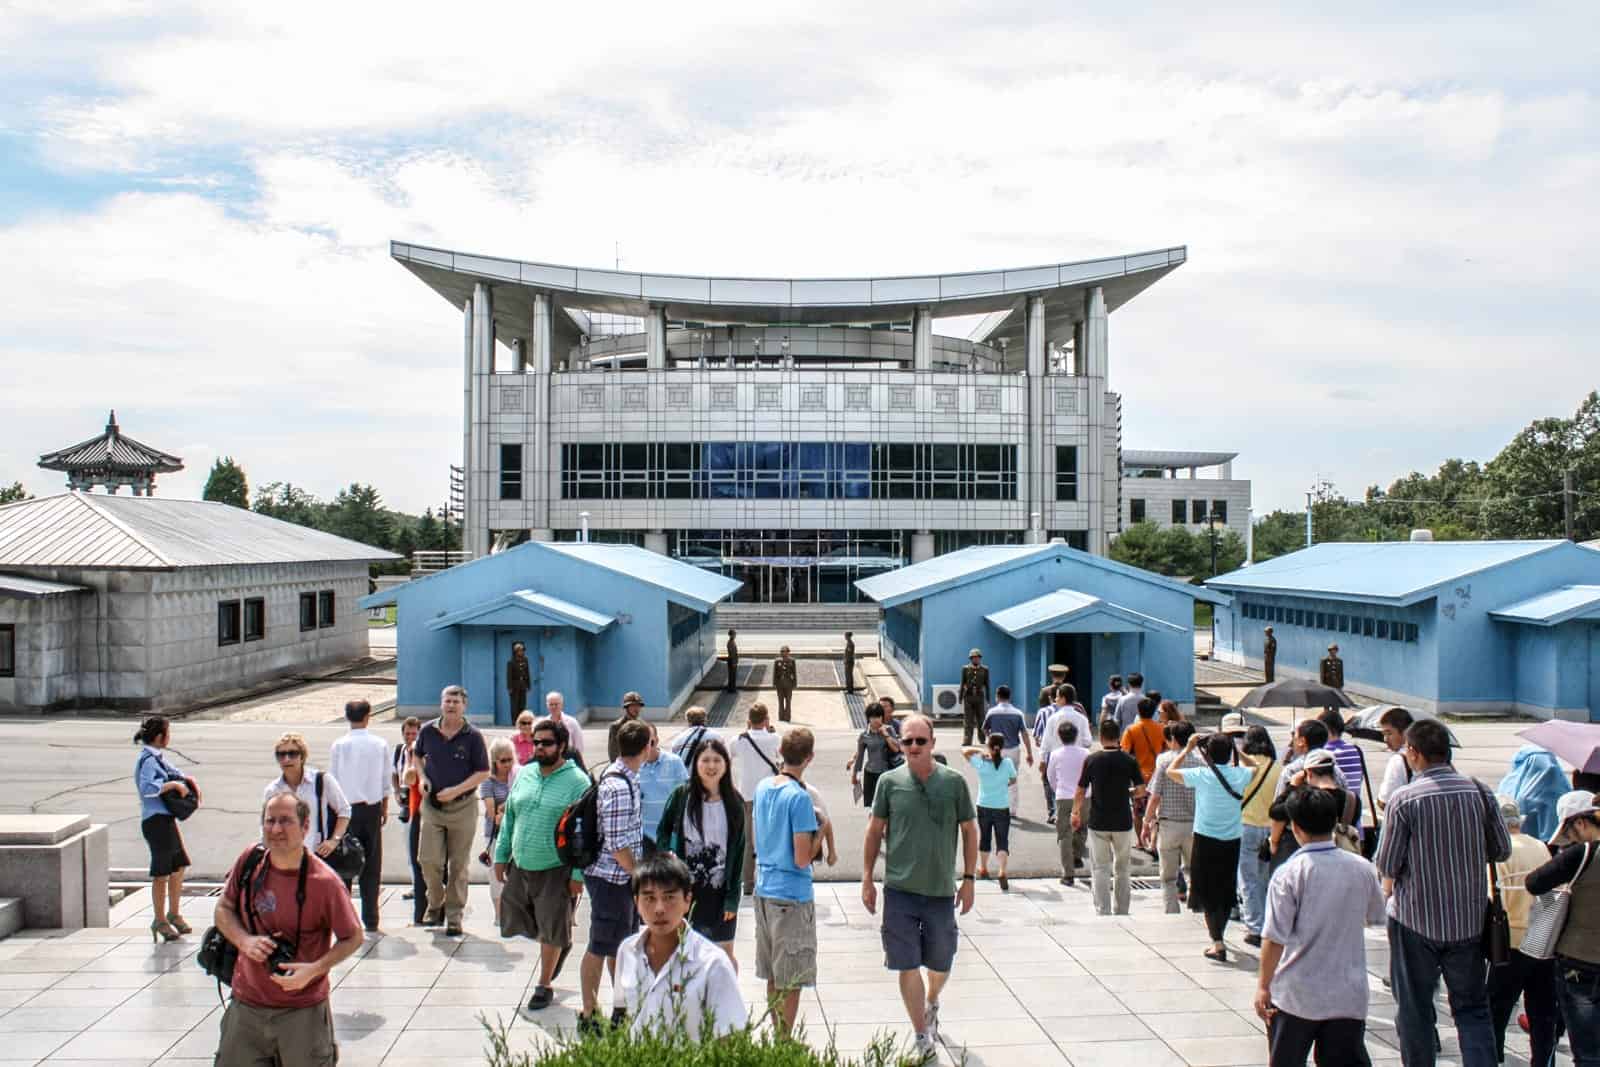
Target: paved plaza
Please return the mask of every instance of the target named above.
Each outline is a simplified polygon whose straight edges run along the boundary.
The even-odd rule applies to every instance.
[[[1006,895],[993,883],[980,883],[975,910],[960,920],[962,939],[941,1014],[945,1046],[939,1062],[1012,1067],[1222,1067],[1267,1064],[1266,1036],[1252,1009],[1256,959],[1230,927],[1230,963],[1224,967],[1201,958],[1207,936],[1198,916],[1161,914],[1160,893],[1136,891],[1128,918],[1095,917],[1087,887],[1037,880],[1016,882]],[[141,891],[115,908],[112,928],[57,935],[33,930],[0,943],[0,1063],[207,1065],[216,1046],[220,1009],[215,985],[193,963],[198,933],[170,946],[150,944],[148,896]],[[337,974],[332,999],[343,1067],[480,1062],[486,1043],[480,1019],[506,1022],[517,1048],[540,1048],[575,1027],[577,968],[572,960],[557,981],[557,1001],[540,1013],[526,1011],[536,950],[529,941],[499,939],[485,889],[474,887],[463,939],[405,926],[411,905],[390,889],[382,907],[391,935],[374,937]],[[881,1032],[910,1042],[893,976],[884,970],[875,917],[867,916],[854,883],[818,886],[820,980],[801,1000],[806,1040],[854,1054]],[[1397,1064],[1392,1003],[1379,982],[1387,956],[1380,930],[1366,934],[1372,994],[1368,1044],[1375,1064]],[[753,921],[748,898],[741,908],[737,945],[742,987],[753,1010],[762,1008],[763,984],[753,976]],[[1525,1067],[1526,1039],[1513,1025],[1507,1064]],[[186,910],[197,930],[203,927],[209,901],[191,900]],[[1453,1064],[1454,1036],[1446,1026],[1442,1065]],[[586,907],[579,917],[579,935],[587,929]]]

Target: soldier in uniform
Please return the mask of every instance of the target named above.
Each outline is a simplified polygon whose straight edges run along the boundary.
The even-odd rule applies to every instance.
[[[1053,705],[1055,689],[1060,685],[1066,682],[1069,668],[1061,664],[1050,664],[1047,669],[1051,680],[1041,688],[1038,695],[1037,708],[1042,709]]]
[[[506,663],[506,686],[510,699],[512,720],[526,709],[527,694],[532,687],[530,665],[526,655],[525,644],[519,641],[513,643],[511,659]]]
[[[982,651],[974,647],[969,654],[970,663],[962,671],[959,691],[962,707],[963,729],[963,746],[971,745],[974,734],[978,733],[986,710],[990,703],[989,670],[981,664]]]
[[[1265,636],[1263,650],[1263,665],[1264,681],[1269,684],[1275,680],[1275,661],[1277,646],[1277,642],[1271,626],[1267,626],[1264,630]]]
[[[845,683],[843,692],[854,693],[856,688],[854,677],[855,651],[852,632],[846,630],[844,638],[843,666]]]
[[[1328,648],[1328,655],[1321,660],[1320,667],[1320,676],[1321,684],[1333,688],[1340,689],[1344,688],[1344,669],[1342,660],[1338,654],[1340,647],[1336,644],[1331,644]]]
[[[793,692],[797,686],[797,663],[791,655],[789,646],[785,645],[780,649],[780,653],[773,663],[772,677],[777,696],[778,715],[781,722],[788,722],[791,718]]]
[[[726,644],[726,655],[727,675],[725,689],[731,692],[737,690],[737,680],[736,675],[738,663],[738,649],[736,641],[736,630],[730,628]]]

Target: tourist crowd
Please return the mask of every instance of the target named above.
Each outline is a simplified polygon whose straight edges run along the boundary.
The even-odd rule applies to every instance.
[[[1038,768],[1065,886],[1087,874],[1098,914],[1128,914],[1134,849],[1157,862],[1165,911],[1202,914],[1212,962],[1226,964],[1228,923],[1243,922],[1243,944],[1260,950],[1256,1011],[1267,1026],[1271,1064],[1364,1064],[1369,991],[1364,926],[1385,926],[1397,1037],[1406,1067],[1433,1065],[1440,1048],[1434,995],[1444,985],[1464,1067],[1502,1063],[1507,1028],[1521,1000],[1535,1067],[1549,1067],[1563,1032],[1579,1067],[1600,1065],[1600,811],[1594,795],[1520,757],[1497,792],[1455,770],[1447,729],[1394,707],[1380,721],[1389,757],[1375,774],[1336,710],[1296,723],[1282,761],[1268,730],[1229,713],[1215,731],[1199,729],[1136,674],[1114,678],[1091,716],[1069,683],[1047,686],[1030,715],[999,685],[976,744],[958,749],[978,787],[946,760],[929,718],[873,703],[848,763],[853,801],[871,812],[862,845],[861,903],[880,919],[885,966],[895,973],[918,1056],[931,1057],[940,1038],[939,1012],[977,880],[995,877],[1004,892],[1023,764]],[[549,1007],[572,945],[579,898],[590,905],[578,973],[579,1031],[674,1024],[718,1034],[746,1025],[733,945],[743,897],[752,897],[756,976],[765,981],[776,1027],[792,1030],[803,990],[819,981],[814,871],[838,860],[829,803],[807,779],[817,740],[804,725],[778,731],[765,704],[751,704],[743,731],[713,729],[699,706],[665,746],[633,691],[607,732],[605,761],[585,762],[583,729],[551,692],[543,717],[520,712],[514,735],[492,740],[468,720],[466,690],[447,686],[434,720],[406,719],[393,747],[370,730],[371,708],[357,700],[345,708],[349,728],[318,770],[304,736],[285,732],[273,748],[278,772],[264,787],[260,837],[234,862],[215,912],[216,931],[237,953],[217,1063],[334,1063],[328,973],[377,929],[383,829],[392,813],[406,825],[415,923],[460,937],[472,863],[487,866],[499,932],[539,943],[531,1012]],[[136,781],[149,851],[154,938],[173,940],[192,931],[180,912],[187,857],[178,823],[200,800],[200,785],[167,760],[172,724],[154,716],[140,726]],[[600,984],[613,985],[610,1020],[600,1018]]]

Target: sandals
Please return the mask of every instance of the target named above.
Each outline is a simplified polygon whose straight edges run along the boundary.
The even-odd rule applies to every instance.
[[[181,936],[178,930],[165,920],[161,919],[154,919],[150,925],[150,930],[152,934],[152,941],[163,940],[167,942],[175,941]]]
[[[1215,962],[1222,963],[1227,963],[1227,955],[1225,949],[1210,949],[1203,952],[1204,957]]]
[[[175,913],[169,913],[166,917],[167,922],[181,935],[192,934],[192,927],[179,915]]]

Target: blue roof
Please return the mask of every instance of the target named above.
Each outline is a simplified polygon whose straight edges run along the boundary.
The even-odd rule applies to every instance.
[[[520,625],[573,626],[591,633],[598,633],[615,622],[615,618],[556,597],[526,589],[495,597],[476,605],[429,620],[428,629],[435,630],[457,625],[494,625],[507,626]]]
[[[988,621],[1013,638],[1020,639],[1041,632],[1121,632],[1156,631],[1185,632],[1184,628],[1091,595],[1068,589],[1061,589],[985,616]]]
[[[541,544],[544,548],[624,574],[662,589],[670,599],[705,613],[743,586],[741,582],[636,546],[611,544],[553,542]]]
[[[1229,601],[1227,597],[1211,591],[1053,542],[1044,544],[976,546],[951,552],[883,574],[857,580],[855,586],[885,608],[924,597],[993,574],[1000,573],[1053,556],[1061,556],[1074,562],[1164,586],[1197,599],[1226,605]]]
[[[1569,544],[1560,540],[1524,541],[1372,542],[1319,544],[1211,579],[1206,585],[1234,592],[1314,596],[1336,599],[1379,602],[1403,606],[1426,600],[1441,585]]]
[[[1574,619],[1600,619],[1600,585],[1569,585],[1506,607],[1489,611],[1490,616],[1510,622],[1543,626],[1553,626]]]

